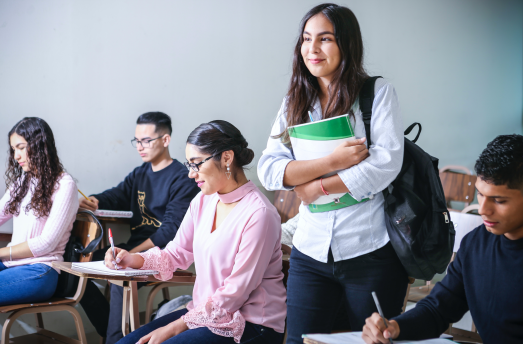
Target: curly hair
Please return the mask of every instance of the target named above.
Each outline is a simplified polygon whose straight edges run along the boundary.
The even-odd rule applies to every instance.
[[[10,193],[10,201],[5,205],[4,213],[18,216],[20,212],[20,206],[29,189],[34,188],[30,203],[24,209],[26,213],[32,210],[35,216],[39,218],[49,216],[52,205],[52,196],[58,185],[57,181],[65,170],[58,156],[53,133],[48,124],[42,119],[35,117],[25,117],[14,126],[10,131],[8,135],[9,155],[6,173],[6,188]],[[24,138],[27,142],[27,157],[30,171],[25,173],[14,157],[14,150],[10,144],[10,138],[15,133]]]
[[[511,189],[519,189],[523,191],[523,135],[512,134],[514,135],[501,135],[497,137],[487,145],[476,162],[475,167],[476,174],[485,181],[495,185],[506,185]]]

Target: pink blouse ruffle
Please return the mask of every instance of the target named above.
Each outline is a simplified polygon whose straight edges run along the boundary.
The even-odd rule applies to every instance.
[[[232,313],[220,307],[209,296],[207,302],[201,304],[187,313],[182,318],[187,326],[191,329],[202,327],[206,327],[215,334],[227,337],[233,337],[235,342],[239,344],[245,328],[245,320],[239,310]]]
[[[144,265],[139,269],[148,270],[156,270],[160,273],[153,276],[159,279],[164,281],[171,279],[175,270],[172,262],[167,253],[157,247],[155,247],[143,253],[137,253],[144,258]]]
[[[233,337],[236,343],[239,343],[245,328],[245,320],[238,310],[232,313],[220,307],[209,297],[206,303],[202,303],[190,311],[182,317],[187,326],[191,329],[202,327],[206,327],[215,334],[227,337]],[[146,270],[156,270],[160,273],[153,276],[163,281],[171,279],[175,270],[169,255],[157,247],[155,247],[145,252],[138,254],[144,258],[144,263],[141,269]]]

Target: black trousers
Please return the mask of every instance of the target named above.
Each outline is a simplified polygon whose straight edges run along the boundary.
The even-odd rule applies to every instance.
[[[350,330],[361,331],[367,317],[377,310],[371,292],[375,290],[386,318],[397,316],[401,313],[408,283],[408,276],[390,243],[383,247],[375,251],[356,258],[335,262],[330,251],[327,263],[319,262],[302,253],[294,246],[291,254],[287,293],[287,329],[288,333],[287,342],[294,344],[303,343],[302,334],[313,333],[330,333],[340,308],[345,303]]]

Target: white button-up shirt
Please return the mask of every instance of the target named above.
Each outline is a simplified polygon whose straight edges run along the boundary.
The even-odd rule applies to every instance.
[[[384,199],[382,192],[397,176],[402,166],[404,145],[403,134],[403,125],[396,93],[393,86],[382,78],[377,78],[375,86],[375,99],[372,107],[370,156],[358,164],[337,173],[357,201],[370,197],[368,201],[344,208],[327,212],[311,213],[306,205],[301,204],[299,210],[300,216],[296,232],[293,239],[293,245],[301,252],[320,262],[327,262],[330,247],[335,261],[353,258],[376,250],[386,245],[389,239],[386,229],[384,214]],[[258,165],[258,177],[266,190],[289,190],[283,184],[283,177],[287,164],[295,159],[292,148],[282,144],[280,140],[270,137]],[[287,128],[286,119],[286,103],[285,98],[271,131],[271,136],[280,134]],[[356,137],[365,137],[365,129],[358,101],[353,107],[355,118],[351,121]],[[322,120],[321,106],[318,98],[311,109],[314,120]]]

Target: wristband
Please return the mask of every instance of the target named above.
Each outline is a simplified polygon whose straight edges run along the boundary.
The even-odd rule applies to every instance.
[[[329,195],[329,194],[324,188],[322,184],[322,179],[324,178],[320,178],[320,185],[322,190],[325,195]]]
[[[12,261],[12,246],[8,247],[10,248],[10,261]]]

